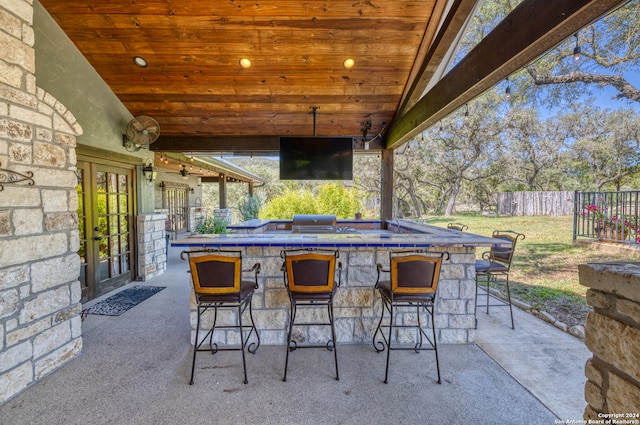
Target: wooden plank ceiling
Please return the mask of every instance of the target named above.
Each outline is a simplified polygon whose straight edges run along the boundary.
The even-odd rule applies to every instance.
[[[149,115],[159,122],[162,134],[151,150],[191,153],[218,152],[272,153],[278,150],[278,136],[354,136],[357,148],[362,146],[362,123],[372,122],[367,137],[373,137],[387,123],[383,136],[371,148],[395,148],[450,113],[626,0],[523,0],[509,16],[440,81],[429,84],[478,0],[228,0],[224,1],[154,0],[75,1],[39,0],[133,115]],[[135,65],[133,58],[140,55],[149,63],[145,69]],[[246,70],[239,65],[242,58],[250,59],[252,66]],[[342,65],[349,57],[356,63],[349,70]]]
[[[312,1],[290,0],[236,0],[205,2],[189,0],[160,0],[74,1],[40,0],[45,8],[134,116],[147,115],[159,121],[162,138],[185,137],[208,141],[241,136],[258,142],[286,135],[314,135],[313,107],[317,107],[315,131],[318,136],[362,136],[362,122],[371,121],[370,137],[394,119],[422,44],[431,42],[446,0]],[[145,69],[135,66],[134,56],[142,56],[149,64]],[[248,69],[242,68],[239,61],[248,58],[253,65]],[[349,57],[356,63],[348,70],[342,65]],[[215,150],[215,146],[203,146],[202,151]]]

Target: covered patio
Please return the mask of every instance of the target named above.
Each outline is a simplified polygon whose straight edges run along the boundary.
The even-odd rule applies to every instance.
[[[310,423],[322,418],[334,423],[435,421],[440,422],[549,423],[556,418],[578,421],[584,410],[584,364],[588,355],[582,342],[557,330],[523,327],[514,333],[508,327],[481,340],[490,326],[481,322],[476,344],[444,345],[442,352],[443,386],[434,385],[428,355],[419,356],[428,366],[418,370],[414,356],[396,356],[389,387],[381,383],[377,356],[364,345],[344,345],[344,380],[337,383],[323,375],[322,359],[312,362],[318,373],[294,375],[288,385],[279,381],[282,348],[265,346],[249,362],[250,384],[244,388],[236,377],[234,356],[221,368],[217,362],[202,366],[194,387],[187,386],[189,343],[189,279],[174,250],[165,255],[165,213],[157,211],[154,152],[184,155],[225,152],[274,154],[280,135],[316,133],[309,108],[328,118],[321,126],[328,134],[353,137],[355,149],[380,151],[381,220],[392,220],[393,150],[619,4],[622,0],[549,2],[545,0],[525,0],[455,68],[443,73],[458,35],[477,2],[473,0],[383,2],[384,10],[370,3],[339,2],[341,9],[333,10],[318,3],[289,2],[302,25],[295,32],[287,29],[293,20],[279,2],[253,3],[255,16],[244,1],[225,2],[226,14],[216,14],[209,3],[205,18],[186,1],[94,3],[15,0],[0,5],[0,190],[0,377],[0,423],[158,423],[221,422]],[[99,225],[81,235],[79,205],[88,199],[78,188],[84,177],[96,180],[93,194],[103,196],[96,176],[112,176],[110,198],[122,209],[110,212],[119,225],[111,226],[107,291],[134,279],[168,288],[119,318],[92,316],[81,323],[83,289],[80,284],[81,244],[93,245],[95,264],[102,262]],[[260,52],[255,43],[230,40],[227,56],[206,55],[217,45],[211,38],[197,44],[192,54],[183,54],[184,41],[197,36],[240,37],[261,33],[265,47],[298,42],[297,59],[313,62],[306,49],[315,48],[326,76],[310,96],[308,73],[280,64],[267,79],[239,68],[237,45]],[[149,149],[129,151],[122,131],[133,116],[155,115],[163,134]],[[362,67],[349,71],[342,54],[335,54],[335,35],[342,31],[342,46],[360,46]],[[259,16],[270,5],[281,10],[285,38],[263,36],[275,22]],[[328,21],[321,32],[328,44],[308,41],[315,35],[309,31],[323,14]],[[163,67],[154,49],[170,40],[174,43]],[[381,45],[371,45],[373,27],[383,29]],[[143,53],[151,65],[146,71],[132,60]],[[170,86],[168,80],[181,81],[167,93],[151,96]],[[98,215],[97,202],[87,202],[87,210]],[[378,54],[395,51],[400,55],[381,60]],[[540,383],[528,380],[532,366]],[[228,16],[232,16],[236,30],[229,33]],[[177,54],[180,67],[168,69]],[[173,33],[176,20],[187,26]],[[565,406],[579,403],[570,412],[554,405]],[[262,59],[282,56],[267,52]],[[214,81],[223,89],[210,91]],[[216,16],[214,32],[208,20]]]
[[[125,424],[232,423],[295,424],[482,423],[521,423],[546,425],[558,420],[581,420],[584,409],[583,393],[585,380],[583,366],[590,354],[582,341],[520,310],[515,311],[518,326],[514,332],[508,325],[508,312],[493,308],[489,316],[480,312],[475,344],[445,344],[441,346],[442,385],[437,384],[432,353],[397,352],[392,356],[390,382],[384,385],[384,357],[367,344],[338,345],[342,374],[340,382],[333,379],[330,355],[323,350],[313,350],[291,358],[289,381],[281,382],[284,359],[284,346],[262,346],[256,354],[248,357],[249,384],[243,385],[241,377],[241,364],[238,353],[223,352],[211,357],[200,356],[194,386],[188,384],[192,347],[190,343],[189,300],[191,285],[186,262],[179,259],[179,248],[170,248],[167,271],[146,284],[167,287],[119,317],[88,315],[83,324],[83,350],[80,356],[0,407],[0,424]]]

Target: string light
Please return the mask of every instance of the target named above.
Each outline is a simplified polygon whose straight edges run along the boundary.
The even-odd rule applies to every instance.
[[[573,50],[573,56],[575,61],[579,61],[581,57],[581,48],[578,43],[578,34],[577,32],[574,36],[576,40],[576,44]]]
[[[509,83],[509,79],[508,77],[506,78],[507,86],[505,90],[505,96],[507,100],[509,100],[511,96],[510,84]]]

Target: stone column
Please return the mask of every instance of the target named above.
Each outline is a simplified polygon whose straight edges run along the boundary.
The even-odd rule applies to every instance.
[[[162,274],[166,271],[167,263],[167,257],[166,253],[168,240],[165,236],[166,235],[165,226],[167,218],[167,214],[145,214],[137,216],[138,266],[138,280],[146,281],[152,278]]]
[[[36,85],[32,2],[27,1],[0,2],[0,336],[0,404],[7,400],[78,355],[82,347],[81,308],[81,288],[78,280],[80,268],[76,183],[76,136],[82,134],[82,129],[71,112],[55,98]]]
[[[640,423],[640,417],[626,416],[640,414],[640,263],[617,262],[613,263],[588,264],[579,266],[580,283],[590,288],[587,292],[587,301],[594,311],[588,314],[585,330],[585,343],[594,355],[587,363],[585,369],[587,380],[585,387],[585,396],[587,404],[584,415],[584,420],[631,420],[636,422],[603,422],[607,423]]]
[[[221,220],[225,221],[228,225],[232,223],[232,209],[228,208],[220,208],[214,210],[214,217]]]

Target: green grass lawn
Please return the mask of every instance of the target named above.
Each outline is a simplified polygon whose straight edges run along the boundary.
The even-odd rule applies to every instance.
[[[428,217],[426,223],[444,227],[450,222],[459,222],[468,225],[467,232],[488,236],[495,230],[511,230],[525,234],[525,239],[518,242],[510,274],[511,290],[512,296],[530,304],[536,309],[546,311],[570,326],[583,324],[590,309],[585,301],[586,287],[580,285],[578,277],[578,265],[591,262],[602,262],[614,260],[636,260],[627,254],[616,254],[593,250],[573,244],[572,237],[572,217],[549,217],[545,216],[529,217],[486,217],[478,215],[459,215],[448,217]],[[479,249],[479,256],[483,250]]]

